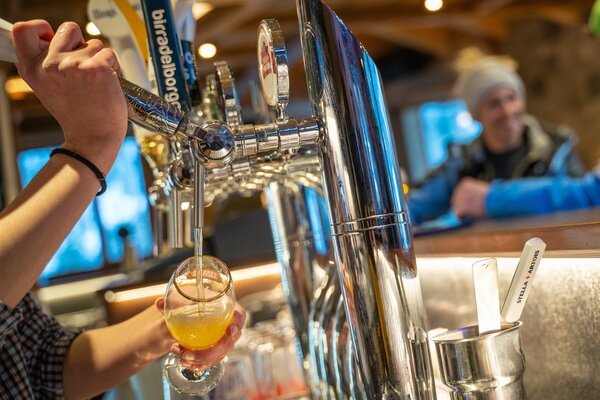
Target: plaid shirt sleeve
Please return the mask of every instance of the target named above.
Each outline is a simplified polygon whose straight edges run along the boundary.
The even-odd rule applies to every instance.
[[[56,319],[44,313],[39,305],[31,294],[27,294],[15,308],[10,308],[0,301],[0,399],[32,398],[39,399],[60,399],[64,398],[62,376],[64,360],[70,344],[81,331],[68,329],[60,325]]]

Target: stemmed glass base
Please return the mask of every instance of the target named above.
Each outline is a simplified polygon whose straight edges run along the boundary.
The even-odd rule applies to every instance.
[[[165,375],[170,383],[172,388],[179,393],[199,396],[203,396],[215,388],[224,374],[225,369],[222,361],[201,372],[181,366],[179,357],[170,353],[165,361],[163,370]]]

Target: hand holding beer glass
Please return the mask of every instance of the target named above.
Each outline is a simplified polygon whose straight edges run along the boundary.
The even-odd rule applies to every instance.
[[[232,349],[235,342],[239,337],[244,314],[235,315],[236,303],[230,271],[223,261],[209,256],[194,256],[188,258],[179,265],[169,280],[164,303],[165,320],[170,333],[183,349],[180,355],[175,351],[169,354],[165,363],[164,372],[172,387],[180,393],[203,395],[213,389],[218,383],[225,371],[222,361],[214,365],[194,364],[186,361],[187,350],[192,350],[196,359],[206,351],[206,362],[217,361]]]

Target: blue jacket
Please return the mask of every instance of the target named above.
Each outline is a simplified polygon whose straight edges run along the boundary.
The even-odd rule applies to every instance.
[[[584,168],[574,150],[577,138],[573,132],[563,127],[552,128],[543,126],[533,117],[527,115],[524,119],[526,130],[527,154],[515,169],[513,176],[514,181],[500,181],[495,178],[493,169],[487,167],[484,148],[480,138],[467,146],[463,146],[451,156],[445,164],[431,175],[421,186],[409,192],[408,201],[412,221],[416,224],[439,217],[448,211],[453,190],[461,179],[468,176],[487,181],[492,183],[486,202],[488,214],[493,217],[530,214],[549,212],[548,205],[535,201],[525,204],[526,195],[531,195],[536,179],[517,179],[528,177],[582,177]],[[563,202],[552,201],[557,206],[564,207],[553,210],[577,208],[567,200]]]
[[[486,209],[489,215],[497,218],[501,217],[536,214],[543,214],[553,212],[600,206],[600,174],[594,173],[588,173],[583,178],[564,177],[566,176],[556,177],[528,178],[513,180],[492,182],[489,193],[486,199]]]

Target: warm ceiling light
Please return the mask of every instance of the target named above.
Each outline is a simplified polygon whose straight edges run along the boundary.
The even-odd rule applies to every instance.
[[[215,45],[211,43],[205,43],[201,45],[200,44],[198,51],[199,54],[201,58],[208,59],[212,58],[216,55],[217,49]]]
[[[443,6],[443,0],[425,0],[424,5],[427,10],[432,12],[439,11]]]
[[[208,13],[214,9],[214,7],[211,3],[203,2],[197,2],[192,5],[192,13],[195,20],[198,20]]]
[[[21,100],[27,96],[28,94],[32,93],[32,90],[26,82],[18,76],[8,78],[5,82],[5,90],[11,100]]]
[[[86,28],[86,32],[91,35],[93,36],[97,36],[101,34],[99,28],[91,21],[87,23]]]

